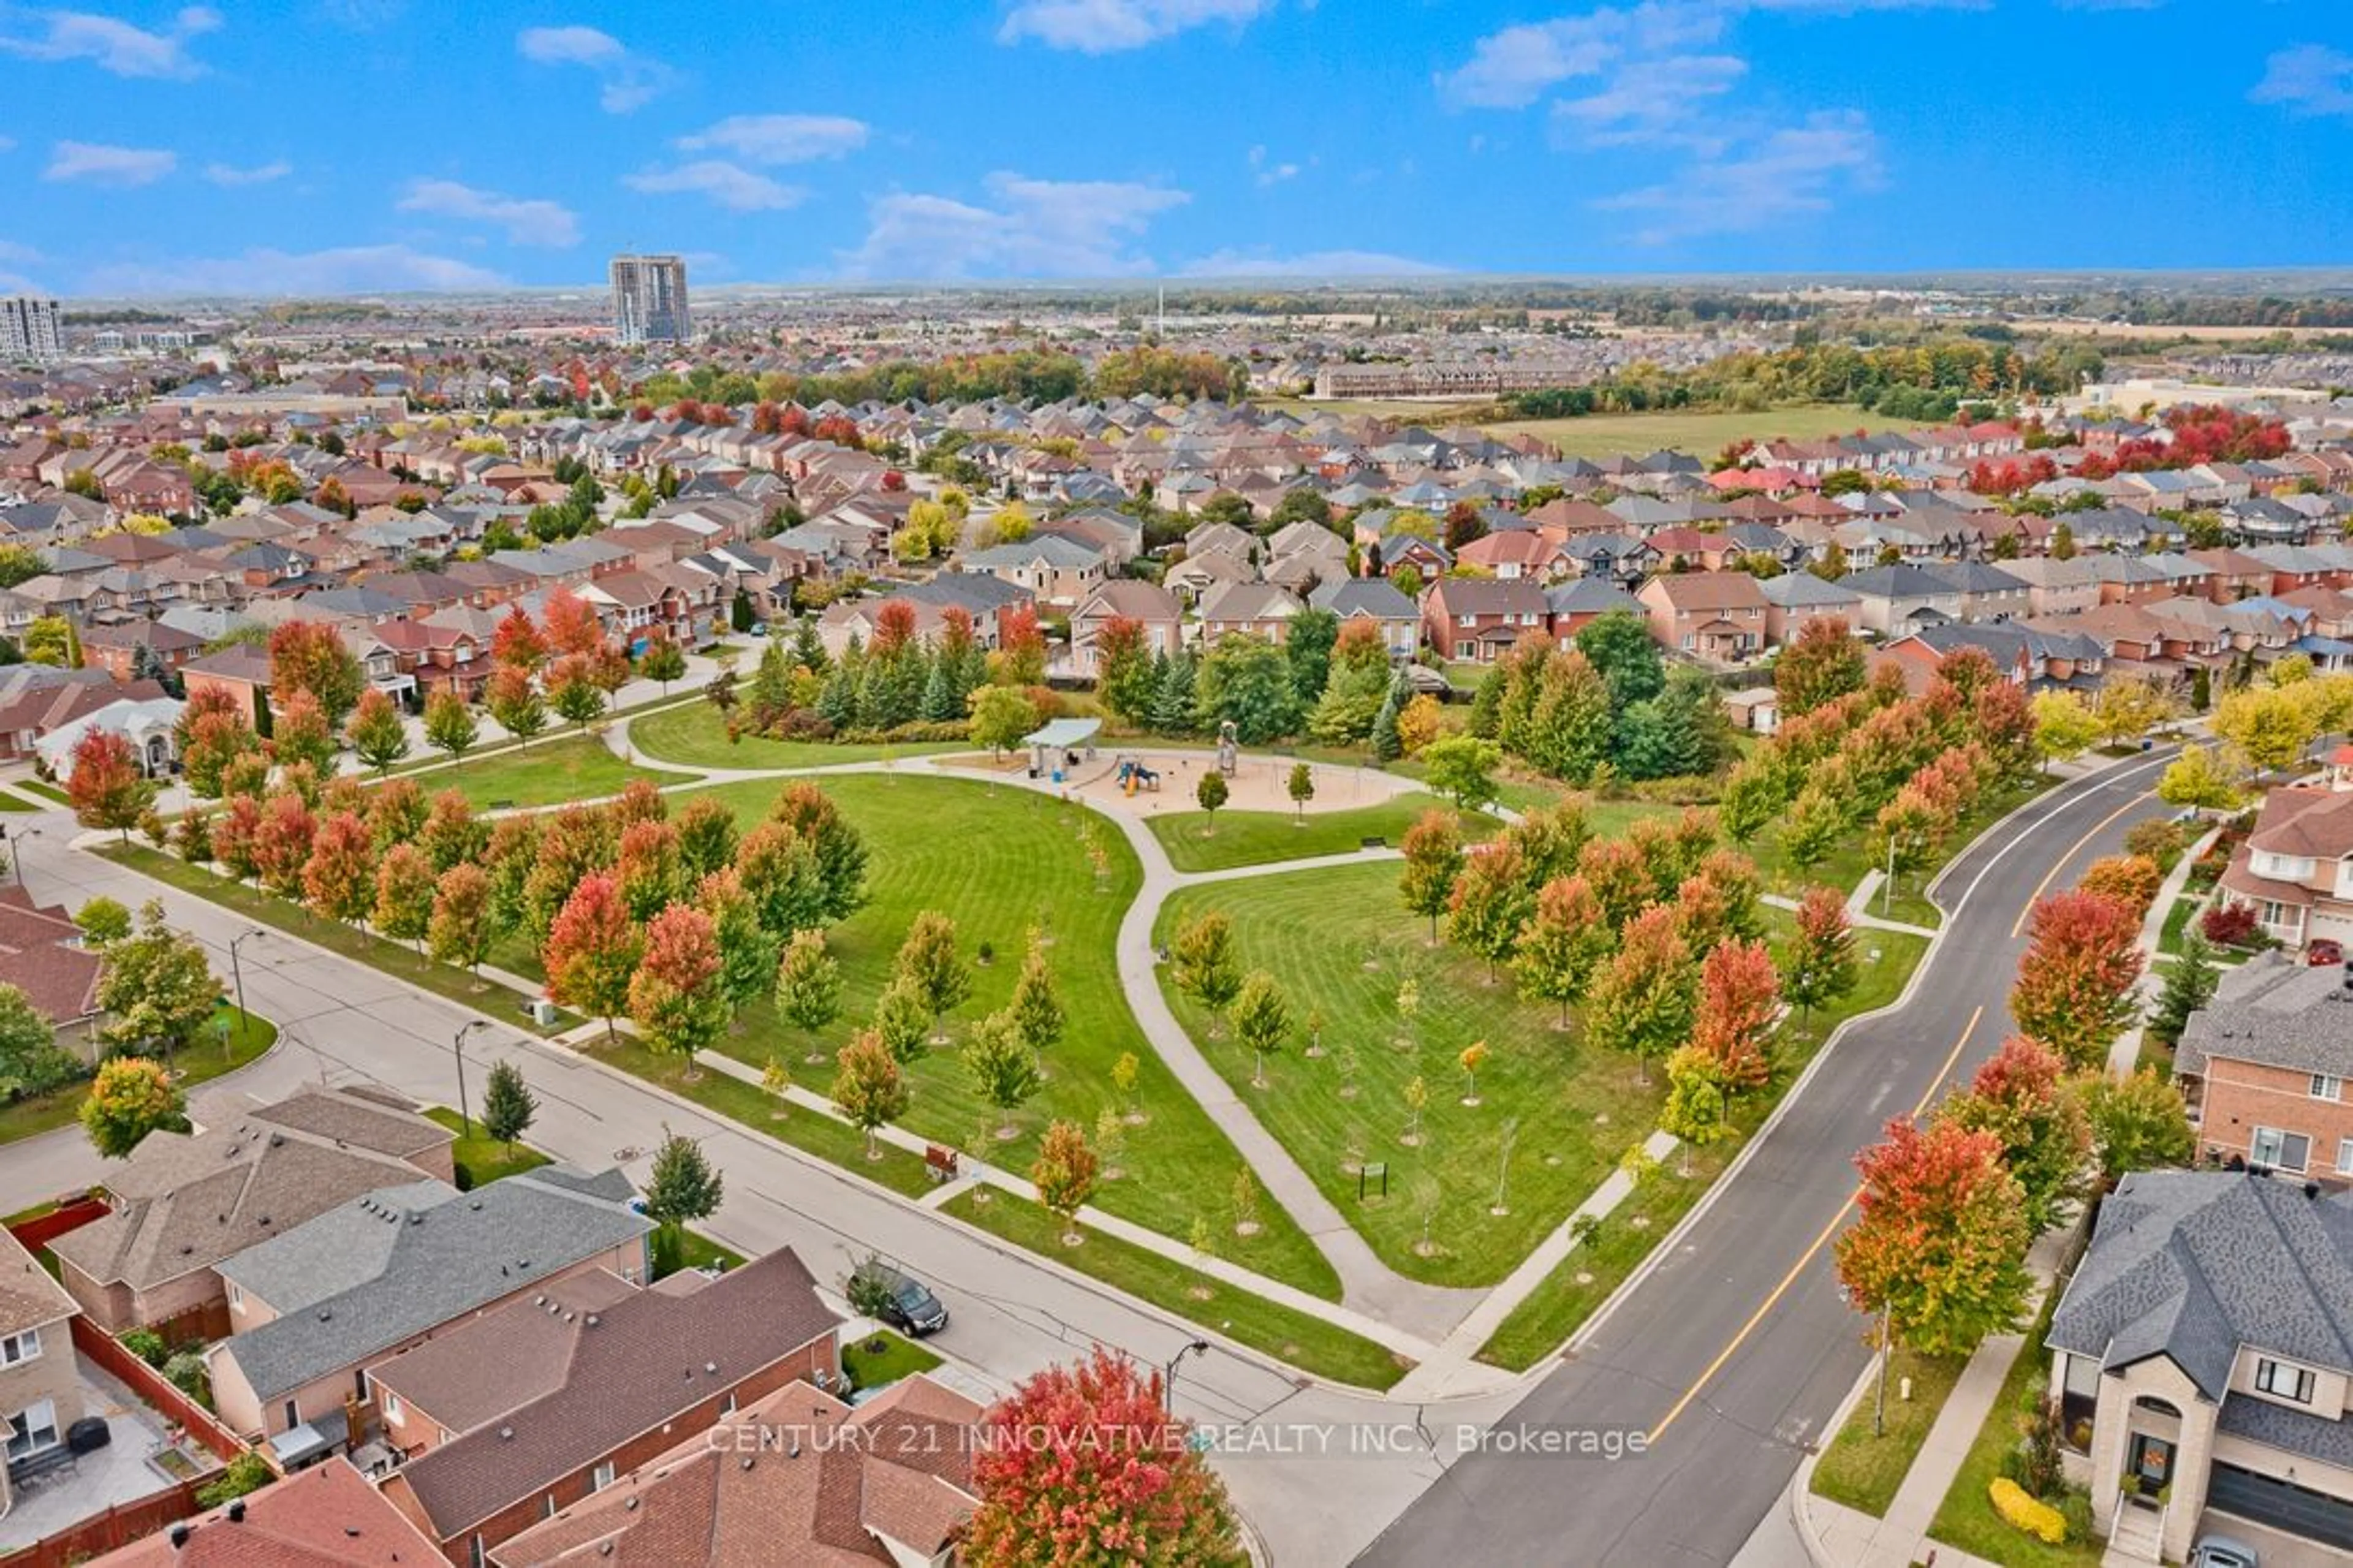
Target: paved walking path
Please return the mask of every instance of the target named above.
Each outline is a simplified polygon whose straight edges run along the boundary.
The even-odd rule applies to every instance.
[[[1885,919],[1857,908],[1855,899],[1850,899],[1848,908],[1850,924],[1859,929],[1872,929],[1911,934],[1932,940],[1937,933],[1935,929]],[[1760,896],[1761,902],[1785,910],[1795,911],[1800,907],[1799,901],[1785,895],[1767,893]],[[1874,886],[1872,879],[1880,874],[1874,871],[1865,874],[1864,888]],[[1859,890],[1856,899],[1862,897]]]

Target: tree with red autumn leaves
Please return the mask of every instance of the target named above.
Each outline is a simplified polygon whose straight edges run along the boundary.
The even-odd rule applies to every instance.
[[[1809,1016],[1814,1007],[1829,1005],[1852,990],[1857,979],[1852,925],[1842,896],[1834,889],[1816,884],[1805,889],[1795,915],[1795,929],[1784,953],[1783,989],[1788,999]]]
[[[1846,694],[1862,689],[1868,672],[1862,648],[1843,619],[1831,616],[1808,619],[1795,640],[1784,648],[1774,668],[1775,686],[1782,711],[1793,717],[1809,713]]]
[[[142,770],[134,745],[121,733],[94,726],[86,730],[71,749],[68,795],[78,822],[87,828],[117,830],[127,844],[129,830],[137,825],[154,799],[155,786]]]
[[[567,588],[559,586],[550,592],[543,608],[542,622],[544,638],[552,656],[586,655],[595,653],[606,640],[603,627],[593,606]]]
[[[2021,1188],[2029,1233],[2038,1233],[2052,1221],[2058,1205],[2076,1191],[2092,1152],[2092,1132],[2082,1097],[2068,1084],[2064,1062],[2048,1047],[2022,1037],[2011,1037],[1978,1070],[1968,1090],[1950,1095],[1937,1110],[1938,1120],[1950,1120],[1969,1130],[1991,1133],[2001,1142],[2003,1164]]]
[[[713,1043],[726,1026],[729,1012],[719,984],[723,960],[712,918],[691,903],[676,903],[660,911],[644,928],[642,959],[626,987],[629,1016],[650,1049],[691,1062],[697,1052]]]
[[[2021,1032],[2053,1049],[2076,1071],[2100,1068],[2113,1041],[2132,1023],[2137,1008],[2132,993],[2144,963],[2137,944],[2141,919],[2130,907],[2101,893],[2076,889],[2042,899],[2031,910],[2030,947],[2021,959],[2009,1005]]]
[[[1889,1121],[1883,1141],[1855,1158],[1862,1177],[1856,1222],[1835,1243],[1838,1271],[1853,1306],[1884,1323],[1886,1340],[1928,1355],[1967,1354],[1989,1333],[2008,1331],[2020,1317],[2031,1281],[2022,1263],[2031,1238],[2022,1190],[2003,1164],[2001,1139],[1942,1119],[1924,1129],[1906,1118]]]
[[[303,893],[311,909],[328,920],[353,922],[364,921],[373,908],[376,888],[376,855],[374,837],[358,815],[347,811],[332,814],[318,825],[311,837],[311,852],[302,872]]]
[[[1762,1088],[1771,1075],[1767,1043],[1779,1003],[1779,980],[1770,956],[1762,942],[1725,942],[1709,950],[1701,968],[1699,997],[1691,1042],[1715,1061],[1724,1082],[1741,1089]]]
[[[999,617],[998,649],[992,658],[1001,683],[1022,687],[1042,685],[1045,676],[1046,643],[1034,605],[1025,602],[1002,612]]]
[[[1025,1382],[986,1416],[973,1467],[974,1489],[982,1500],[965,1529],[961,1559],[971,1568],[1090,1568],[1113,1563],[1189,1568],[1241,1568],[1249,1560],[1222,1482],[1190,1443],[1188,1426],[1167,1412],[1160,1376],[1098,1346],[1075,1365],[1049,1367]]]
[[[331,729],[339,725],[357,702],[365,683],[362,667],[335,627],[322,621],[285,621],[272,631],[269,643],[272,700],[281,702],[297,691],[307,691],[318,701]]]
[[[1642,910],[1624,926],[1617,952],[1597,970],[1588,988],[1585,1016],[1588,1039],[1597,1046],[1634,1055],[1646,1071],[1649,1060],[1664,1055],[1689,1037],[1694,1014],[1696,970],[1672,907],[1659,903]]]
[[[265,888],[284,897],[299,897],[317,825],[310,807],[301,795],[290,791],[273,796],[264,806],[255,832],[251,853],[256,871]]]
[[[615,1037],[613,1020],[629,1007],[631,981],[644,951],[644,933],[630,921],[615,876],[602,870],[582,878],[552,920],[542,954],[550,999],[606,1019],[609,1039]]]
[[[548,645],[527,612],[518,603],[496,624],[491,643],[491,655],[494,664],[502,669],[511,668],[530,672],[538,668],[548,657]]]

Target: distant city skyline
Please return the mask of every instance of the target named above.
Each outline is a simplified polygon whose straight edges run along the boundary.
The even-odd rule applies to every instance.
[[[0,9],[0,51],[15,90],[0,115],[0,291],[64,296],[273,295],[600,285],[612,253],[680,253],[702,289],[733,283],[1089,279],[2315,267],[2353,261],[2353,20],[2336,0],[1479,0],[1415,6],[1326,0],[907,0],[762,23],[624,0],[577,12],[424,7],[414,0],[263,0],[230,10],[89,0],[105,11]]]

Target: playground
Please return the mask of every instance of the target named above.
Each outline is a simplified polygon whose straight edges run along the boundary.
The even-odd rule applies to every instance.
[[[1216,750],[1185,751],[1105,748],[1092,763],[1084,762],[1066,781],[1068,794],[1094,805],[1144,816],[1198,812],[1197,791],[1202,775],[1220,770],[1220,753]],[[1289,814],[1298,808],[1288,790],[1293,758],[1237,750],[1225,774],[1229,795],[1219,812]],[[1303,806],[1308,816],[1383,804],[1398,794],[1420,791],[1419,783],[1375,770],[1313,763],[1314,795]]]

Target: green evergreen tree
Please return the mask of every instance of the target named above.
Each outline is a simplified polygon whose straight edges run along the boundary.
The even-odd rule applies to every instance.
[[[1402,709],[1410,697],[1410,685],[1401,672],[1390,684],[1371,731],[1371,748],[1375,757],[1385,763],[1402,758],[1404,748],[1398,722]]]
[[[1160,681],[1152,709],[1151,728],[1161,734],[1178,735],[1192,733],[1195,723],[1195,658],[1188,650],[1172,657]]]
[[[827,673],[830,663],[818,635],[815,617],[802,616],[795,625],[792,642],[792,661],[820,676]]]

